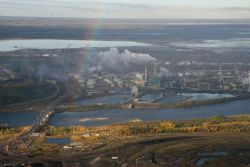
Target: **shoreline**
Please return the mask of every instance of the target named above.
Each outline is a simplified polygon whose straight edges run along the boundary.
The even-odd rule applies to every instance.
[[[111,109],[109,110],[116,109],[175,109],[193,107],[203,106],[217,104],[221,104],[229,102],[237,101],[242,100],[246,100],[250,99],[250,94],[244,94],[237,96],[233,97],[229,97],[217,99],[199,100],[186,100],[181,102],[175,103],[164,104],[156,103],[142,103],[134,102],[121,104],[113,105],[104,104],[86,105],[78,105],[78,106],[74,104],[66,104],[62,107],[59,107],[58,110],[59,113],[67,111],[68,112],[82,112],[99,110],[106,109]],[[133,106],[134,107],[129,107],[129,105]]]

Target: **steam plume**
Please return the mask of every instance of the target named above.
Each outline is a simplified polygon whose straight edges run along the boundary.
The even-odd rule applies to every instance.
[[[157,59],[147,54],[139,53],[135,53],[130,51],[126,49],[124,52],[118,52],[120,51],[116,48],[110,48],[110,50],[106,51],[102,51],[97,53],[95,63],[99,63],[94,65],[99,65],[104,68],[115,71],[119,71],[129,67],[133,64],[142,65],[154,62]]]

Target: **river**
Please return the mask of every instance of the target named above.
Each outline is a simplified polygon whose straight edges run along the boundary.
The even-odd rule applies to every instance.
[[[250,105],[250,99],[244,99],[246,100],[241,100],[224,103],[204,106],[184,108],[172,109],[118,109],[108,110],[106,109],[93,111],[81,112],[69,112],[59,113],[54,116],[50,122],[50,125],[57,126],[72,126],[76,125],[91,126],[95,126],[108,125],[110,124],[127,122],[132,120],[139,119],[144,121],[163,120],[167,119],[170,120],[187,120],[203,118],[208,118],[217,115],[222,115],[226,116],[233,115],[239,115],[250,114],[249,103]],[[0,124],[7,124],[12,127],[19,126],[31,125],[35,121],[40,112],[12,112],[10,113],[0,113]]]
[[[56,114],[51,120],[50,124],[54,126],[72,126],[76,125],[91,126],[98,126],[119,123],[127,122],[132,120],[139,119],[144,121],[163,120],[167,119],[170,120],[187,120],[204,118],[208,118],[217,115],[222,115],[226,116],[235,115],[241,115],[250,114],[249,103],[250,105],[250,99],[245,99],[247,100],[242,100],[204,106],[184,108],[174,109],[124,109],[102,110],[83,112],[67,112]]]
[[[120,47],[141,46],[149,46],[149,44],[142,43],[130,41],[107,41],[87,40],[69,40],[49,39],[27,39],[23,40],[0,40],[0,51],[6,52],[7,51],[13,51],[21,49],[59,49],[74,48],[95,47]]]

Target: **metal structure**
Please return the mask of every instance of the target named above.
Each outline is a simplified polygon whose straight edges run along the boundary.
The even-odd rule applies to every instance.
[[[250,93],[250,71],[249,69],[248,76],[248,90]]]
[[[145,64],[144,76],[144,80],[147,81],[148,80],[148,76],[147,67]]]

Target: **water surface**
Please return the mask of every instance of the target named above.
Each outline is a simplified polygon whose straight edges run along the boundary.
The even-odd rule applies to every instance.
[[[100,103],[103,104],[111,104],[109,105],[115,104],[119,104],[126,103],[132,100],[132,96],[129,94],[118,94],[114,95],[101,97],[97,97],[92,99],[85,99],[76,101],[75,104],[80,105],[91,105]]]
[[[3,124],[1,125],[5,124],[11,127],[24,126],[32,125],[33,124],[36,119],[37,121],[37,119],[40,114],[40,112],[0,112],[0,125]]]
[[[234,39],[216,40],[203,40],[199,41],[193,40],[189,41],[171,42],[170,45],[173,46],[179,47],[194,48],[250,48],[250,38],[234,38]]]
[[[139,119],[144,121],[165,120],[187,120],[204,118],[208,118],[217,115],[222,115],[226,116],[233,115],[239,115],[250,114],[249,106],[250,102],[250,98],[245,100],[242,100],[204,106],[184,108],[172,109],[122,109],[106,110],[106,109],[94,111],[80,112],[69,112],[59,113],[54,116],[51,120],[50,125],[57,126],[73,126],[77,125],[90,126],[96,126],[107,125],[115,123],[121,123],[128,122],[132,120]],[[38,112],[15,112],[11,113],[0,113],[0,124],[7,124],[12,127],[28,125],[32,125],[32,124],[40,113]]]
[[[204,118],[208,118],[217,115],[222,115],[226,116],[233,115],[239,115],[250,114],[249,106],[250,102],[248,98],[247,100],[243,100],[211,105],[195,107],[184,108],[174,109],[127,109],[101,110],[85,112],[67,112],[56,114],[52,119],[50,124],[54,126],[73,126],[77,125],[90,126],[95,126],[106,125],[116,123],[121,123],[128,122],[132,120],[139,119],[144,121],[165,120],[187,120]],[[85,118],[88,118],[88,121],[80,121]],[[99,118],[106,118],[104,119],[97,119]]]
[[[45,141],[46,144],[52,144],[67,145],[71,143],[71,142],[70,138],[46,138]]]
[[[12,51],[22,49],[57,49],[74,48],[95,47],[118,47],[143,46],[149,46],[149,44],[142,43],[130,41],[107,41],[87,40],[69,40],[49,39],[27,39],[23,40],[0,40],[0,51]]]
[[[216,99],[225,98],[234,97],[233,95],[227,94],[211,93],[178,93],[179,96],[190,97],[190,100],[205,100]]]

